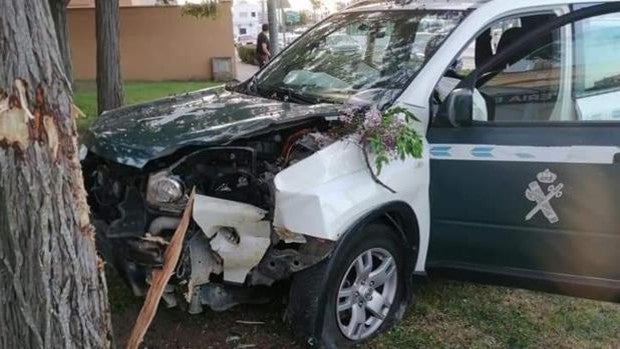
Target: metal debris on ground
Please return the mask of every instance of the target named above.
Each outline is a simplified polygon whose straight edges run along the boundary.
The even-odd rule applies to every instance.
[[[266,322],[258,321],[250,321],[240,320],[236,320],[236,323],[240,324],[249,325],[264,325],[265,323]]]

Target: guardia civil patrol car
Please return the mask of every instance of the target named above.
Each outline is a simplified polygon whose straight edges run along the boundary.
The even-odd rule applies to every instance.
[[[181,223],[182,211],[192,213],[178,264],[163,297],[169,307],[184,301],[192,314],[206,306],[218,310],[264,298],[264,288],[280,281],[291,281],[287,315],[297,339],[311,346],[344,347],[358,344],[395,325],[411,298],[412,275],[443,274],[614,301],[620,300],[620,20],[619,1],[571,0],[434,1],[363,1],[315,25],[247,81],[227,88],[210,89],[108,112],[99,117],[85,141],[89,151],[83,163],[90,203],[97,226],[97,245],[107,261],[117,267],[136,294],[145,294],[149,272],[161,267],[167,242]],[[351,101],[370,103],[384,109],[397,106],[407,109],[420,120],[412,125],[425,140],[422,158],[391,161],[379,174],[381,185],[371,178],[361,147],[349,140],[321,141],[337,120],[340,106]],[[334,42],[348,42],[355,50],[334,50]]]

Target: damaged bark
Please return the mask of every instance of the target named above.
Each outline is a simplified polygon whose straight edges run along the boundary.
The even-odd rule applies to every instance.
[[[76,127],[72,114],[70,89],[56,41],[56,36],[48,2],[36,0],[5,0],[0,3],[0,120],[0,324],[0,348],[107,348],[111,346],[112,335],[102,263],[97,259],[94,242],[94,232],[89,220],[89,213],[78,156]]]

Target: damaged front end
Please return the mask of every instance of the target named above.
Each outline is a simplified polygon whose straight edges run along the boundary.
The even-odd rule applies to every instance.
[[[293,232],[273,225],[275,198],[274,178],[282,170],[318,151],[322,145],[313,135],[329,127],[325,118],[311,118],[288,127],[274,127],[257,134],[230,141],[223,145],[201,146],[195,143],[150,160],[142,167],[97,155],[92,148],[83,163],[90,204],[97,233],[97,245],[105,260],[114,267],[129,284],[136,295],[145,295],[153,271],[162,267],[164,253],[186,207],[189,194],[193,188],[196,193],[192,209],[192,220],[183,243],[181,256],[163,296],[167,306],[176,306],[180,301],[188,303],[188,312],[199,313],[205,305],[217,311],[228,309],[236,304],[266,300],[263,289],[321,261],[331,252],[334,242]]]

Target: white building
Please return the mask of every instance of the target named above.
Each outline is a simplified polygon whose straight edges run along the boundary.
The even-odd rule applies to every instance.
[[[263,13],[263,9],[261,9],[261,2],[258,0],[233,0],[232,11],[233,17],[232,21],[233,23],[233,32],[235,37],[242,35],[251,35],[255,37],[260,33],[262,24],[261,20]]]

